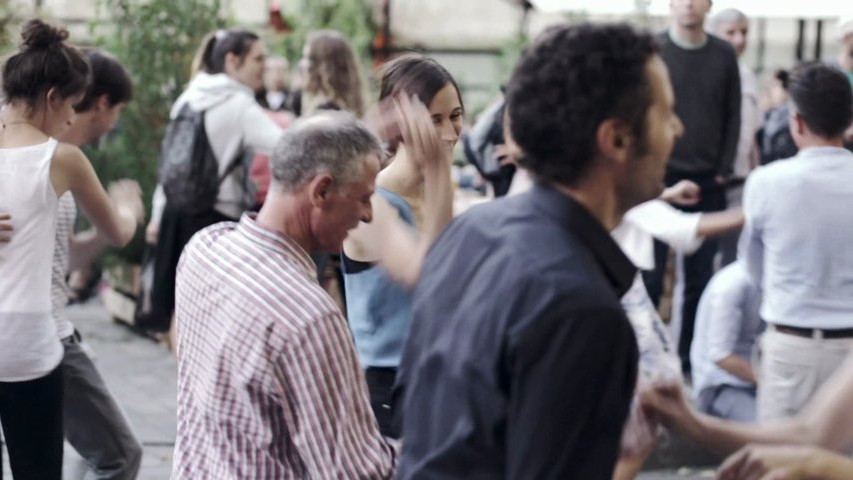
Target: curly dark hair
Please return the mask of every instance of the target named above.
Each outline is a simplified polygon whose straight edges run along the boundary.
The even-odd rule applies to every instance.
[[[850,125],[853,118],[853,91],[846,76],[834,67],[814,62],[808,62],[794,68],[789,77],[788,91],[795,108],[811,131],[819,136],[829,139],[841,136]]]
[[[584,175],[596,152],[596,131],[603,120],[615,117],[627,122],[640,143],[638,149],[645,150],[645,115],[652,102],[652,88],[647,77],[646,66],[649,59],[659,51],[658,44],[650,34],[638,31],[626,24],[580,24],[571,26],[558,26],[547,29],[525,53],[515,68],[507,90],[511,134],[525,153],[519,162],[538,176],[565,185],[571,185]]]

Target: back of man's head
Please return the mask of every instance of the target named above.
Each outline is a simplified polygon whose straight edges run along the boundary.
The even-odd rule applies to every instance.
[[[75,107],[78,113],[82,113],[91,110],[99,98],[105,95],[110,108],[118,104],[130,102],[133,95],[133,85],[130,75],[121,63],[111,55],[99,49],[87,48],[83,52],[92,70],[92,82],[89,89],[84,97]]]
[[[821,63],[807,63],[796,67],[790,74],[788,84],[788,90],[794,109],[812,133],[825,139],[835,139],[841,137],[853,120],[853,91],[846,76],[835,68]]]
[[[596,133],[599,126],[605,119],[615,117],[630,125],[634,135],[641,143],[645,137],[645,115],[653,100],[653,92],[646,71],[646,64],[658,50],[657,43],[651,35],[636,30],[626,24],[614,25],[581,25],[552,27],[539,36],[516,66],[507,89],[507,97],[512,137],[525,153],[519,162],[540,178],[571,186],[584,175],[598,153]]]
[[[350,113],[341,111],[329,111],[298,120],[284,132],[275,147],[270,158],[270,163],[273,187],[284,192],[293,192],[320,173],[328,173],[338,185],[348,184],[357,179],[364,165],[365,158],[371,154],[381,158],[383,150],[380,141],[366,126]]]

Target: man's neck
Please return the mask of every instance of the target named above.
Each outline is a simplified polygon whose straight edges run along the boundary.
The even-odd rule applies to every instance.
[[[693,50],[703,47],[707,42],[708,36],[701,25],[697,27],[689,27],[673,24],[669,31],[669,35],[672,41],[678,46],[684,49]]]
[[[265,228],[275,231],[288,237],[302,247],[306,252],[313,253],[315,246],[310,234],[310,220],[307,208],[300,208],[300,200],[296,195],[275,191],[271,189],[262,208],[258,213],[255,220],[257,224]]]
[[[844,144],[843,137],[839,137],[832,139],[828,139],[813,135],[808,135],[810,136],[802,137],[796,142],[799,149],[802,150],[807,148],[830,147],[844,148]]]
[[[589,175],[572,187],[557,184],[553,184],[553,188],[576,201],[586,208],[589,213],[610,233],[620,223],[625,212],[620,207],[615,190],[600,178]]]
[[[841,49],[843,50],[839,53],[838,62],[841,68],[847,72],[853,72],[853,55],[849,54],[845,49]]]
[[[60,141],[80,147],[82,147],[90,143],[86,134],[83,128],[76,128],[73,123],[59,138]]]

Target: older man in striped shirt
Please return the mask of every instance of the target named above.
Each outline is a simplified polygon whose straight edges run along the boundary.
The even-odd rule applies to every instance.
[[[398,447],[380,435],[369,404],[367,388],[345,319],[330,296],[319,286],[309,253],[339,251],[348,231],[362,221],[371,221],[371,198],[382,152],[379,139],[351,115],[335,111],[299,121],[285,132],[271,156],[273,183],[265,204],[257,216],[246,213],[238,223],[221,223],[201,231],[187,244],[178,268],[176,298],[178,373],[178,430],[172,478],[194,480],[312,478],[380,479],[393,476]],[[415,124],[431,129],[428,115]]]

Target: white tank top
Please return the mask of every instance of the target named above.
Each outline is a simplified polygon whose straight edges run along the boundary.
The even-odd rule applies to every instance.
[[[58,199],[50,178],[50,166],[57,144],[56,140],[50,139],[44,143],[25,147],[0,149],[0,212],[11,213],[13,230],[10,243],[0,244],[0,381],[9,382],[32,380],[50,373],[61,361],[63,351],[51,313],[51,275],[54,250]]]

